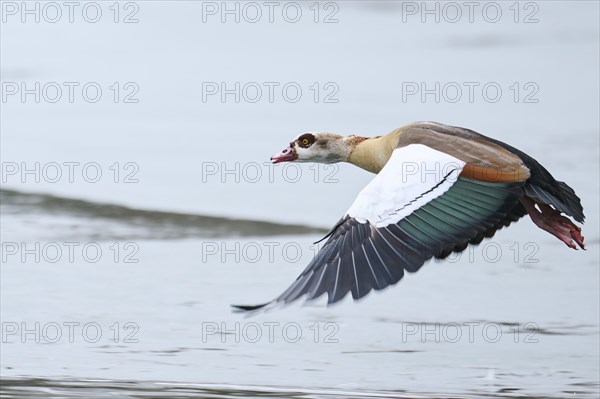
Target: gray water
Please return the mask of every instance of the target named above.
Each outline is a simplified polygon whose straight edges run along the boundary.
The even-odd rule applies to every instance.
[[[312,3],[301,3],[303,18],[292,24],[275,15],[275,22],[221,22],[218,14],[202,22],[202,3],[153,1],[120,8],[119,21],[135,11],[136,24],[113,23],[112,3],[101,3],[102,19],[94,25],[83,20],[35,23],[10,16],[1,24],[1,76],[4,83],[96,82],[104,91],[96,104],[76,96],[73,102],[10,96],[1,102],[2,190],[0,194],[2,261],[0,272],[2,335],[0,366],[1,397],[277,397],[320,398],[365,397],[570,397],[593,398],[599,396],[599,166],[599,30],[597,2],[537,2],[521,11],[515,24],[512,3],[499,3],[503,18],[492,24],[476,14],[472,24],[464,17],[457,23],[420,19],[399,2],[350,2],[320,3],[319,22],[333,11],[334,23],[314,23]],[[372,175],[351,166],[269,166],[267,159],[303,130],[323,130],[370,135],[382,134],[413,120],[432,120],[469,127],[515,146],[537,158],[554,176],[569,183],[582,199],[586,215],[584,230],[588,251],[573,251],[525,219],[477,246],[443,261],[433,261],[395,286],[354,303],[349,299],[328,309],[322,302],[293,306],[248,318],[231,312],[230,304],[257,304],[275,297],[291,283],[319,248],[318,241],[345,211]],[[295,104],[276,96],[273,102],[202,98],[202,82],[296,82],[304,92]],[[414,83],[495,83],[504,94],[494,103],[477,94],[473,100],[410,96],[403,100],[402,87]],[[122,103],[127,81],[138,86],[137,103]],[[122,96],[116,104],[110,86],[118,81]],[[337,102],[322,102],[334,83]],[[310,86],[318,81],[320,100],[315,103]],[[517,81],[519,98],[515,102],[513,86]],[[522,23],[532,13],[537,22]]]

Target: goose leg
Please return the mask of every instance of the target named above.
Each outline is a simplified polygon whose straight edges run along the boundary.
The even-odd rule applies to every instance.
[[[521,201],[532,220],[537,226],[555,236],[571,248],[577,249],[577,245],[585,250],[584,238],[579,227],[574,224],[567,218],[561,215],[559,211],[544,203],[536,203],[540,210],[536,209],[536,204],[531,198],[523,197]]]

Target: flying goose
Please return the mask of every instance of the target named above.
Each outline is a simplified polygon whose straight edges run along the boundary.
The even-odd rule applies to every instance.
[[[323,239],[327,241],[306,268],[288,289],[273,301],[256,306],[234,305],[235,310],[252,311],[290,303],[302,297],[312,301],[327,292],[329,304],[341,301],[349,291],[355,300],[367,295],[371,290],[380,290],[399,281],[406,272],[415,273],[429,258],[444,258],[453,252],[463,251],[469,244],[478,244],[485,238],[492,237],[496,231],[528,214],[537,226],[555,236],[570,248],[585,247],[581,229],[561,213],[583,224],[584,216],[580,200],[571,187],[555,178],[533,158],[513,147],[468,129],[431,122],[418,122],[401,127],[384,136],[364,137],[353,135],[345,137],[327,132],[301,134],[281,152],[270,158],[274,162],[314,162],[325,163],[348,162],[377,175],[359,194],[347,212]]]

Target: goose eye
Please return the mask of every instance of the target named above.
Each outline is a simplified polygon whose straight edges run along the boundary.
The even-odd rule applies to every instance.
[[[311,134],[307,133],[299,137],[297,140],[298,145],[303,148],[307,148],[309,147],[316,141],[314,136]]]

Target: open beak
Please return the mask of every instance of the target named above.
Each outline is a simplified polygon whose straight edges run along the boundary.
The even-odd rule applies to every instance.
[[[276,163],[293,161],[298,158],[297,157],[295,150],[290,146],[286,147],[283,151],[279,153],[274,155],[270,158],[273,163]]]

